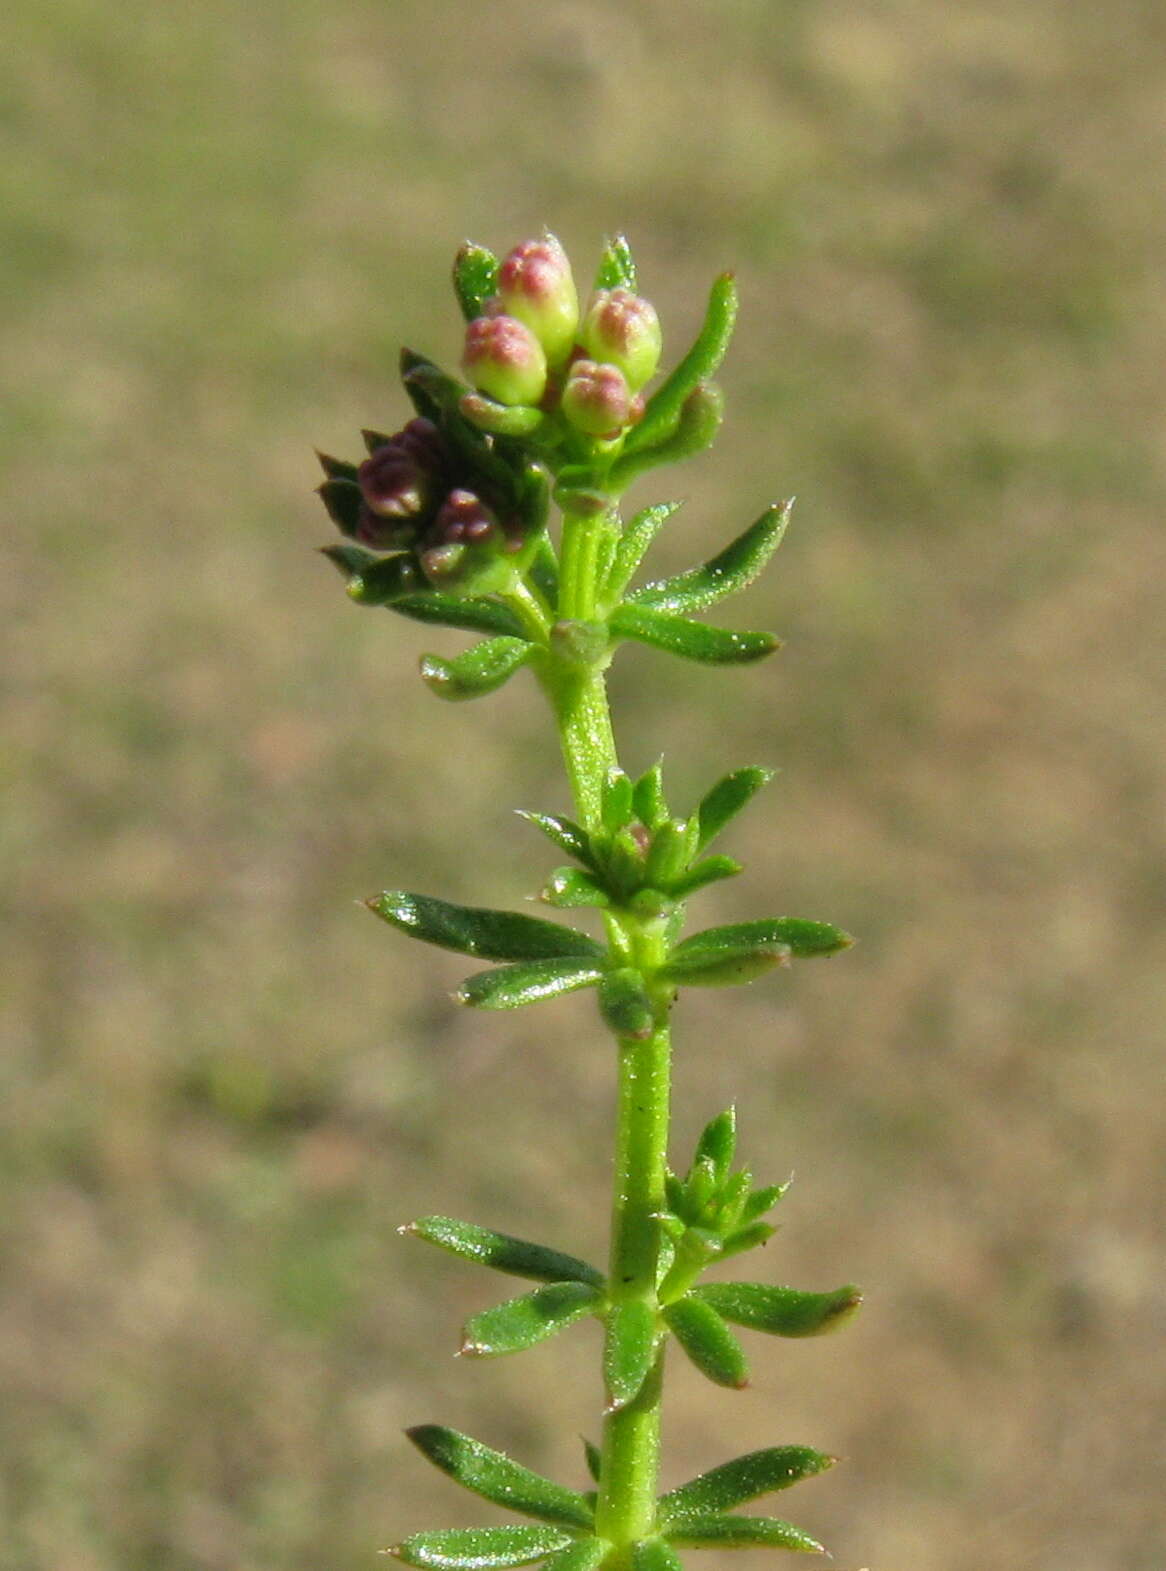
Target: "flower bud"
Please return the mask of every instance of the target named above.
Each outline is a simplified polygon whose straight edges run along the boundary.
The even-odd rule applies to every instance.
[[[496,516],[473,491],[456,487],[449,492],[437,513],[433,524],[429,543],[434,546],[457,543],[480,544],[497,534],[498,524]]]
[[[633,399],[623,372],[614,364],[599,364],[591,360],[578,360],[572,366],[561,399],[563,414],[576,428],[594,437],[613,436],[628,422]]]
[[[501,404],[537,406],[546,388],[547,362],[543,347],[530,328],[513,316],[502,314],[477,317],[467,326],[463,366],[475,387]]]
[[[540,240],[527,241],[514,248],[503,261],[498,271],[497,294],[503,310],[529,327],[541,343],[550,366],[558,368],[565,364],[573,348],[579,321],[578,297],[567,256],[559,241],[548,233]]]
[[[592,298],[581,328],[581,341],[591,358],[619,366],[634,393],[655,374],[661,353],[662,337],[657,314],[650,302],[626,289],[599,290]]]
[[[374,514],[387,519],[416,519],[430,506],[445,455],[437,427],[428,419],[417,417],[371,454],[358,468],[357,478],[365,504]]]

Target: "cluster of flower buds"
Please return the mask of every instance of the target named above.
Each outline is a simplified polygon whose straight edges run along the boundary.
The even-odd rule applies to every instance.
[[[645,405],[640,391],[656,372],[661,352],[661,331],[656,313],[649,301],[625,287],[596,290],[582,315],[569,261],[558,239],[549,234],[516,246],[497,267],[496,291],[482,301],[481,312],[468,323],[462,365],[476,390],[499,404],[560,411],[569,427],[589,438],[613,439],[639,419]]]

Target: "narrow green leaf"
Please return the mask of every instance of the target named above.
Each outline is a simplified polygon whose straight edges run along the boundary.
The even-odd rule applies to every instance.
[[[595,1571],[610,1551],[611,1546],[605,1541],[591,1536],[578,1540],[552,1555],[545,1563],[546,1571]]]
[[[727,1258],[766,1244],[777,1231],[775,1226],[762,1222],[754,1222],[730,1232],[723,1240],[722,1257]]]
[[[363,504],[363,495],[355,479],[342,475],[327,479],[316,489],[332,521],[343,534],[349,537],[357,536],[360,528]]]
[[[622,967],[606,972],[600,984],[599,993],[600,1011],[607,1026],[618,1038],[638,1041],[646,1040],[655,1030],[654,1010],[641,973],[634,968]]]
[[[410,619],[425,623],[443,625],[467,631],[521,638],[525,637],[524,629],[517,617],[507,606],[482,596],[457,596],[427,590],[423,593],[412,593],[391,603],[389,609]]]
[[[394,608],[405,599],[423,598],[425,579],[417,560],[411,554],[399,553],[366,561],[350,579],[346,587],[349,597],[361,606]]]
[[[632,517],[623,529],[601,597],[604,602],[611,604],[620,600],[660,528],[682,506],[679,501],[648,506]]]
[[[466,392],[459,399],[458,408],[463,417],[481,431],[514,438],[525,438],[534,434],[546,421],[546,415],[538,407],[502,404],[478,392]]]
[[[587,1470],[592,1480],[597,1484],[601,1483],[602,1461],[602,1454],[600,1448],[584,1436],[581,1436]]]
[[[594,875],[575,867],[565,867],[554,870],[540,894],[540,898],[555,908],[563,909],[586,908],[605,908],[610,905],[610,895],[604,886]]]
[[[485,438],[468,428],[457,413],[458,400],[469,390],[467,383],[446,371],[425,357],[407,349],[401,351],[400,367],[404,388],[419,413],[441,424],[445,435],[457,445],[464,445],[467,436],[472,436],[475,447],[484,448]]]
[[[464,981],[455,995],[456,1001],[467,1006],[494,1010],[508,1010],[526,1006],[554,998],[562,994],[596,985],[603,976],[602,968],[585,959],[561,958],[503,966],[491,971],[477,973]]]
[[[519,913],[462,906],[406,891],[387,891],[366,902],[374,914],[413,937],[444,948],[483,959],[498,961],[580,958],[595,961],[603,958],[603,948],[588,936],[573,929]]]
[[[361,546],[346,541],[320,548],[320,553],[333,563],[341,574],[347,579],[358,577],[380,559],[378,555]]]
[[[686,873],[668,884],[668,893],[676,900],[686,899],[691,894],[713,882],[740,874],[743,870],[742,864],[725,855],[714,855],[702,859]]]
[[[608,1412],[627,1406],[639,1394],[656,1360],[659,1336],[656,1315],[649,1305],[641,1299],[614,1304],[608,1312],[603,1360],[605,1386],[608,1397]]]
[[[486,302],[497,290],[498,259],[486,248],[467,241],[458,251],[453,266],[453,281],[455,293],[466,321],[470,321],[482,314]]]
[[[605,1281],[603,1274],[588,1263],[550,1248],[474,1224],[439,1215],[421,1218],[402,1227],[399,1231],[435,1245],[462,1259],[482,1264],[507,1274],[543,1282],[577,1281],[601,1289]]]
[[[529,576],[536,588],[550,605],[556,604],[558,598],[559,576],[558,560],[553,545],[544,531],[538,537],[535,553],[528,570]],[[545,512],[547,491],[546,474],[540,469],[539,503]]]
[[[663,1312],[667,1323],[683,1349],[697,1368],[716,1384],[739,1390],[748,1384],[748,1366],[743,1349],[720,1315],[709,1304],[690,1296],[666,1307]]]
[[[669,1541],[686,1547],[729,1549],[758,1547],[775,1548],[825,1554],[824,1547],[810,1535],[790,1523],[774,1518],[709,1515],[688,1517],[677,1523],[667,1534]]]
[[[655,1537],[636,1542],[632,1546],[631,1558],[633,1571],[681,1571],[681,1560],[672,1547],[661,1538]]]
[[[742,1223],[748,1223],[762,1216],[781,1200],[788,1189],[791,1181],[787,1180],[784,1184],[763,1187],[750,1194],[742,1208],[741,1219]]]
[[[670,653],[707,664],[731,664],[748,663],[767,656],[780,647],[780,640],[773,634],[719,628],[627,603],[616,607],[608,623],[612,637],[634,639]]]
[[[658,974],[660,979],[676,986],[708,986],[715,987],[747,984],[777,966],[788,964],[790,953],[788,946],[776,944],[768,946],[742,946],[692,955],[678,956],[675,952]]]
[[[731,951],[756,945],[761,948],[784,945],[794,957],[805,958],[832,954],[850,946],[854,941],[848,934],[830,924],[794,918],[774,918],[727,925],[698,932],[677,945],[671,956],[676,960]]]
[[[708,1160],[712,1165],[717,1186],[724,1185],[729,1175],[736,1148],[736,1124],[735,1107],[731,1106],[706,1124],[699,1138],[694,1155],[694,1167],[703,1160]]]
[[[659,1523],[664,1530],[686,1517],[711,1515],[726,1511],[765,1494],[785,1489],[832,1466],[837,1459],[806,1447],[787,1446],[759,1450],[736,1458],[704,1473],[662,1496],[659,1502]]]
[[[726,826],[747,804],[758,791],[774,777],[775,771],[763,767],[751,766],[732,771],[716,783],[700,802],[697,812],[699,826],[698,849],[704,850]]]
[[[414,1534],[387,1552],[420,1571],[492,1571],[535,1562],[572,1544],[570,1534],[548,1527],[514,1525],[492,1527],[439,1530]]]
[[[664,796],[661,759],[656,761],[635,783],[633,793],[635,816],[651,831],[658,829],[669,817],[668,806]]]
[[[586,1283],[567,1281],[547,1285],[479,1313],[466,1323],[461,1354],[467,1356],[495,1356],[524,1350],[539,1343],[596,1310],[602,1298],[598,1288]]]
[[[622,771],[616,768],[610,768],[605,775],[601,787],[601,815],[604,828],[613,834],[627,826],[634,816],[633,787],[630,778]]]
[[[551,841],[567,854],[573,857],[593,872],[599,871],[598,863],[592,851],[591,840],[587,831],[570,819],[556,815],[544,814],[518,809],[518,814],[544,833]]]
[[[455,1430],[436,1425],[422,1425],[405,1430],[407,1436],[423,1455],[465,1488],[498,1505],[551,1524],[588,1530],[594,1527],[594,1511],[582,1495],[520,1465],[501,1452]]]
[[[697,1300],[734,1324],[771,1334],[789,1337],[803,1337],[825,1333],[841,1325],[856,1312],[862,1301],[862,1291],[851,1285],[825,1293],[805,1292],[787,1287],[750,1283],[707,1283],[692,1290]]]
[[[502,686],[533,654],[534,646],[527,641],[508,637],[499,637],[485,641],[449,660],[433,654],[424,655],[420,662],[421,678],[436,696],[452,701],[461,701],[487,695]]]
[[[774,552],[784,534],[793,500],[773,504],[745,531],[721,552],[703,564],[667,579],[646,584],[629,596],[632,603],[663,611],[688,612],[704,609],[745,588],[756,579]]]
[[[665,820],[653,833],[645,864],[644,877],[651,886],[670,890],[673,884],[686,870],[688,861],[687,826],[684,820]]]
[[[724,394],[714,382],[700,382],[689,392],[668,435],[650,446],[638,448],[617,459],[608,473],[607,483],[613,494],[620,495],[635,481],[652,469],[665,465],[678,463],[704,452],[716,439],[724,419]]]
[[[703,325],[694,344],[649,400],[642,420],[633,428],[626,441],[624,451],[629,454],[653,447],[671,435],[678,421],[685,401],[696,386],[713,375],[723,359],[731,337],[737,310],[737,294],[732,274],[726,273],[716,279],[712,287]]]
[[[597,269],[594,287],[596,291],[621,288],[636,292],[636,270],[629,243],[623,234],[616,234],[607,241]]]

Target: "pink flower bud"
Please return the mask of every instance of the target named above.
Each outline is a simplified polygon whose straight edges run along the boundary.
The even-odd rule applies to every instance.
[[[498,275],[498,296],[503,310],[529,327],[541,343],[550,366],[557,369],[566,363],[574,346],[579,320],[578,297],[567,255],[558,240],[548,233],[540,240],[525,241],[511,251],[501,264]]]
[[[418,416],[387,442],[377,448],[359,467],[357,477],[365,504],[374,514],[391,519],[412,519],[425,512],[430,503],[445,455],[437,427],[429,420]]]
[[[462,364],[475,388],[502,404],[531,406],[539,403],[546,388],[547,362],[543,347],[530,328],[513,316],[503,314],[477,317],[468,324]]]
[[[662,337],[657,314],[650,302],[626,289],[600,290],[593,296],[583,322],[580,337],[584,347],[593,358],[619,367],[633,392],[637,391],[655,374],[661,353]]]
[[[458,543],[480,544],[494,536],[498,530],[498,523],[494,514],[473,491],[461,488],[451,490],[436,514],[429,541],[433,546]]]
[[[572,366],[562,394],[562,410],[567,419],[582,432],[598,437],[614,435],[628,422],[633,399],[623,372],[615,365],[597,363],[591,360],[578,360]]]

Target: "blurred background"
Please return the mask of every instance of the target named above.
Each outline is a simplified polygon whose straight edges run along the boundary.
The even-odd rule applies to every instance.
[[[612,1066],[588,996],[507,1017],[466,1017],[447,998],[467,967],[388,932],[355,904],[387,884],[506,906],[536,890],[555,854],[511,809],[568,807],[547,719],[527,678],[464,710],[439,706],[414,677],[417,654],[466,640],[353,606],[313,547],[329,540],[311,446],[354,455],[361,424],[394,429],[408,412],[393,371],[402,341],[452,362],[460,339],[447,268],[465,236],[502,250],[549,224],[587,278],[605,232],[627,230],[674,356],[689,343],[714,273],[734,266],[744,298],[738,339],[722,374],[731,416],[716,450],[632,496],[688,498],[654,557],[657,573],[708,555],[777,495],[800,499],[772,571],[726,616],[786,637],[780,657],[748,672],[704,671],[628,647],[611,684],[625,765],[639,771],[663,751],[682,806],[729,766],[765,762],[782,772],[725,841],[749,871],[701,897],[701,925],[780,911],[834,920],[862,939],[847,956],[686,1002],[678,1018],[677,1155],[734,1098],[745,1156],[767,1180],[797,1173],[778,1239],[749,1267],[804,1288],[862,1282],[869,1302],[846,1334],[806,1344],[751,1341],[754,1387],[723,1394],[674,1361],[667,1429],[667,1483],[759,1444],[812,1443],[846,1462],[780,1507],[828,1542],[845,1571],[1159,1571],[1166,1562],[1162,1019],[1166,998],[1162,588],[1165,11],[1154,1],[936,0],[624,0],[494,4],[202,0],[186,6],[11,0],[0,72],[0,423],[4,985],[0,1002],[0,1563],[14,1571],[356,1571],[413,1529],[500,1518],[430,1471],[399,1434],[414,1421],[449,1422],[583,1488],[577,1433],[598,1428],[597,1330],[588,1325],[513,1362],[453,1363],[459,1321],[512,1286],[395,1235],[408,1217],[443,1210],[601,1257],[606,1233]]]

